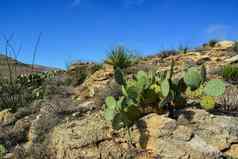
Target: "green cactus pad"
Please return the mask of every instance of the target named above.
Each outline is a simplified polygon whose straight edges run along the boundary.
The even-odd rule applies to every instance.
[[[136,81],[137,85],[136,83],[138,89],[141,89],[139,90],[143,89],[146,84],[147,84],[148,80],[147,73],[146,73],[143,71],[139,71],[136,76],[136,79],[137,83]]]
[[[6,150],[4,146],[0,144],[0,159],[2,159],[4,156],[6,152]]]
[[[192,90],[196,89],[200,86],[202,79],[201,75],[197,68],[193,67],[189,69],[188,70],[185,74],[184,76],[184,80],[185,84],[191,88]]]
[[[103,113],[104,117],[107,121],[112,121],[115,115],[115,112],[111,109],[107,109],[109,108],[105,109]]]
[[[204,93],[208,96],[220,96],[224,94],[225,90],[225,85],[223,81],[221,80],[212,80],[208,82],[204,89]]]
[[[108,97],[107,97],[105,101],[107,108],[112,109],[112,110],[116,109],[117,105],[117,102],[114,97],[110,96]]]
[[[146,80],[147,76],[147,73],[143,71],[139,71],[138,73],[137,71],[136,78],[138,80]]]
[[[163,80],[161,83],[161,92],[164,97],[167,97],[169,95],[170,89],[170,85],[168,80]]]
[[[210,110],[214,109],[215,105],[215,101],[213,97],[209,96],[203,96],[200,102],[201,107],[207,110]]]

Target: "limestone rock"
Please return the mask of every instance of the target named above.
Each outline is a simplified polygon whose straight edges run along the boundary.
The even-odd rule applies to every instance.
[[[13,113],[11,113],[9,109],[7,109],[0,112],[0,126],[1,124],[4,125],[9,124],[15,120],[15,117]]]
[[[230,58],[225,60],[226,62],[230,63],[234,63],[238,61],[238,55],[237,55],[235,56],[234,56]]]
[[[195,109],[189,109],[185,109],[178,113],[178,120],[170,119],[164,115],[150,114],[140,119],[131,129],[133,142],[137,149],[142,149],[150,151],[153,156],[159,156],[163,159],[214,159],[222,156],[226,154],[237,158],[237,145],[232,143],[238,143],[238,118],[219,115],[212,115],[203,110]],[[105,159],[118,158],[126,158],[126,154],[130,153],[130,149],[128,147],[127,133],[123,130],[118,132],[113,132],[109,123],[105,121],[100,113],[94,113],[81,120],[75,120],[68,123],[64,123],[54,128],[50,135],[50,141],[49,148],[55,157],[59,159],[67,158],[68,159],[74,159],[82,157],[91,158],[100,158],[100,156]],[[188,119],[186,124],[180,121],[180,116],[183,116]]]
[[[221,49],[227,49],[233,46],[234,44],[234,42],[232,41],[220,41],[216,43],[215,47]]]

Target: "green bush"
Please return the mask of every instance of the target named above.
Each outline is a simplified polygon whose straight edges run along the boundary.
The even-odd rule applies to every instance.
[[[238,67],[230,65],[226,65],[226,67],[225,65],[222,71],[222,75],[225,80],[230,81],[238,81]]]
[[[114,48],[110,51],[106,60],[105,59],[105,63],[111,65],[115,68],[118,68],[123,69],[128,67],[132,65],[136,62],[136,56],[135,56],[130,52],[132,51],[130,51],[124,47],[120,46],[119,46],[115,48]]]
[[[210,47],[214,47],[218,42],[218,40],[214,39],[213,39],[209,41],[208,44]]]

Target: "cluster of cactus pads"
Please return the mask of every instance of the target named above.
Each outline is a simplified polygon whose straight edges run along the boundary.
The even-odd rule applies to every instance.
[[[170,70],[162,72],[148,72],[140,71],[135,75],[133,79],[126,80],[122,69],[118,68],[114,68],[114,77],[116,82],[121,85],[122,96],[116,98],[111,96],[106,98],[105,108],[104,115],[107,120],[111,121],[114,129],[119,129],[123,127],[128,127],[136,121],[140,117],[143,115],[142,107],[149,105],[153,105],[159,109],[168,110],[171,115],[174,110],[180,107],[184,107],[188,98],[194,98],[199,99],[200,105],[203,109],[210,110],[215,107],[215,102],[214,97],[224,95],[225,87],[223,80],[213,80],[207,81],[206,74],[206,69],[203,65],[201,68],[192,67],[187,70],[182,78],[178,79],[173,78],[174,70],[174,66],[175,64],[173,60],[170,67]]]
[[[224,94],[225,88],[224,82],[221,80],[216,79],[214,80],[207,81],[206,78],[205,68],[203,65],[202,68],[200,70],[197,68],[193,67],[188,69],[184,76],[184,81],[188,87],[186,91],[186,94],[191,97],[199,98],[201,107],[207,110],[210,110],[214,108],[215,106],[215,101],[214,97],[220,96]]]

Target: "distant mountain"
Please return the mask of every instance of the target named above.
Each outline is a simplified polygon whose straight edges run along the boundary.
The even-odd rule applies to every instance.
[[[0,75],[3,76],[8,76],[9,74],[9,67],[12,71],[13,69],[14,75],[16,72],[16,75],[24,74],[28,74],[32,72],[43,72],[53,70],[59,70],[58,68],[54,68],[40,65],[33,65],[33,68],[31,64],[26,64],[11,57],[9,57],[3,54],[0,54]]]

